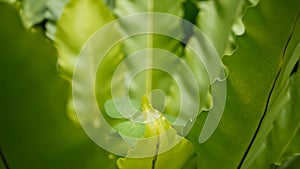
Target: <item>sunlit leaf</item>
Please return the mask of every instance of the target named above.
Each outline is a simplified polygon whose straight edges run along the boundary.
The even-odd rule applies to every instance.
[[[136,0],[132,1],[126,0],[115,0],[115,7],[113,10],[118,17],[122,17],[139,13],[144,12],[157,12],[171,14],[181,17],[183,16],[183,13],[181,5],[181,0],[170,0],[160,1],[156,0],[142,1]],[[123,41],[123,50],[126,56],[129,56],[135,52],[145,49],[157,48],[168,51],[180,56],[182,52],[182,45],[179,41],[167,36],[151,34],[144,34],[128,38]],[[172,81],[171,77],[165,73],[161,71],[152,71],[152,82],[147,82],[147,83],[151,83],[152,89],[160,89],[167,93],[170,85]],[[130,96],[136,99],[141,99],[144,94],[147,93],[146,90],[146,72],[141,72],[139,78],[136,78],[130,88]],[[126,36],[130,32],[136,30],[140,25],[139,20],[134,23],[121,23],[123,36]],[[159,30],[163,29],[166,31],[171,32],[178,29],[175,24],[170,21],[165,21],[158,25],[155,25],[155,29]],[[131,64],[133,65],[137,63],[128,62],[128,72],[133,71],[129,68],[131,68]],[[153,26],[154,22],[153,20],[149,18],[146,23]],[[152,38],[151,42],[149,42],[149,38]],[[172,4],[171,6],[167,4]]]
[[[183,139],[180,143],[169,151],[165,153],[158,155],[156,160],[155,163],[155,168],[158,169],[172,168],[173,169],[180,169],[184,166],[185,162],[189,160],[190,158],[194,157],[192,144],[187,140]],[[153,163],[154,157],[150,158],[145,158],[141,160],[142,159],[134,158],[119,158],[117,162],[118,167],[121,169],[128,169],[137,168],[152,169],[153,167]],[[180,158],[178,158],[179,153],[180,154]]]
[[[69,0],[24,0],[19,3],[21,3],[20,8],[20,15],[22,19],[23,23],[26,28],[31,28],[35,26],[35,25],[42,24],[42,22],[45,22],[46,35],[51,39],[54,40],[54,36],[56,31],[56,22],[60,16],[64,8],[64,7]]]
[[[114,19],[112,12],[110,11],[102,1],[84,0],[78,1],[74,0],[69,2],[65,7],[64,11],[57,24],[57,30],[55,42],[55,45],[58,51],[58,62],[59,70],[62,76],[66,79],[70,81],[72,78],[73,72],[77,58],[84,44],[92,34],[105,25]],[[101,76],[97,77],[97,81],[101,87],[100,93],[103,105],[105,100],[111,98],[108,94],[110,91],[110,83],[115,66],[119,63],[122,58],[122,56],[119,52],[118,46],[110,52],[110,57],[106,57],[103,62],[104,66],[100,66],[99,71],[102,73]],[[76,116],[74,110],[72,101],[72,97],[70,95],[70,101],[68,105],[71,118],[76,121]],[[84,87],[82,92],[84,93]],[[101,71],[104,69],[106,71]]]

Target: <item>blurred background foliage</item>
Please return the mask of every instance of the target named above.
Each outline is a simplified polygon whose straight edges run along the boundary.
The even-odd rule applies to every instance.
[[[33,33],[26,31],[21,22],[17,11],[11,6],[0,2],[0,48],[1,52],[0,63],[0,96],[0,105],[1,109],[0,118],[0,144],[1,152],[10,168],[15,169],[54,169],[79,168],[90,169],[99,168],[99,166],[105,166],[108,168],[114,168],[115,164],[113,156],[103,150],[89,139],[80,126],[76,126],[68,117],[66,113],[66,105],[69,87],[66,81],[59,77],[56,67],[57,63],[57,54],[55,49],[40,31]],[[2,159],[0,163],[0,169],[5,168]]]

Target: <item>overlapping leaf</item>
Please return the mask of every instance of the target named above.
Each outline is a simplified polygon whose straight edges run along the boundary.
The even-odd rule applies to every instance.
[[[287,80],[285,85],[280,91],[280,92],[276,98],[277,98],[269,108],[265,120],[262,124],[261,131],[258,135],[257,141],[254,144],[253,148],[251,149],[244,168],[258,168],[256,167],[270,168],[272,164],[281,166],[282,163],[288,158],[300,152],[299,142],[300,138],[300,117],[298,112],[299,108],[299,100],[300,96],[299,89],[300,85],[299,84],[299,70]],[[297,54],[299,60],[299,55]]]
[[[198,168],[236,168],[240,167],[248,153],[247,149],[255,136],[254,134],[259,126],[273,83],[279,70],[280,60],[288,37],[294,23],[294,17],[288,19],[280,14],[276,15],[274,13],[279,9],[288,16],[296,16],[297,12],[296,1],[283,4],[279,1],[264,1],[259,3],[256,7],[248,9],[244,17],[244,22],[246,30],[245,34],[237,39],[238,49],[232,56],[224,57],[224,64],[229,68],[227,94],[227,100],[224,114],[218,128],[211,138],[206,142],[202,144],[195,144],[197,135],[200,129],[197,127],[202,125],[205,118],[205,114],[197,120],[197,124],[195,124],[192,132],[189,137],[194,143],[198,157]],[[220,41],[217,37],[211,38],[219,53],[225,50],[226,43],[219,44],[225,41]],[[217,17],[221,20],[226,13],[222,13],[225,7],[216,2],[209,1],[215,3],[218,10]],[[216,26],[208,31],[215,30],[223,32],[224,26],[220,27]],[[211,33],[208,36],[218,35],[216,31],[215,34]],[[206,20],[211,20],[209,15]],[[276,30],[272,25],[277,25]],[[218,160],[218,164],[213,162]],[[221,40],[223,36],[219,35]]]
[[[103,26],[114,19],[113,15],[103,2],[90,0],[88,1],[76,1],[74,0],[67,4],[63,13],[57,24],[57,31],[56,35],[55,44],[59,54],[58,61],[59,70],[62,76],[68,80],[71,80],[75,66],[76,61],[84,44],[88,39],[91,35]],[[110,86],[111,76],[112,75],[116,65],[119,63],[122,58],[122,56],[119,52],[118,46],[110,53],[110,57],[106,57],[109,59],[104,59],[103,63],[105,67],[101,66],[99,72],[106,72],[100,75],[97,81],[101,87],[102,96],[101,98],[105,100],[111,98],[109,94],[110,90]],[[69,111],[72,118],[76,121],[75,114],[73,108],[72,98],[70,97],[69,107]]]
[[[216,0],[218,1],[203,1],[197,2],[200,10],[199,14],[197,18],[197,26],[207,35],[214,45],[220,56],[222,56],[225,54],[231,54],[236,47],[235,41],[235,37],[243,34],[245,30],[244,26],[242,22],[242,18],[246,11],[248,7],[255,6],[258,2],[258,0],[240,0],[222,1]]]
[[[259,155],[259,151],[264,151],[262,147],[265,145],[266,137],[272,129],[273,124],[279,117],[279,113],[282,111],[291,116],[298,110],[288,108],[289,106],[284,104],[291,104],[291,102],[297,102],[297,96],[290,97],[291,93],[293,93],[292,96],[297,90],[297,84],[293,85],[293,78],[289,77],[295,67],[296,63],[299,62],[300,50],[300,37],[299,39],[300,32],[299,11],[290,19],[293,19],[293,23],[290,29],[289,35],[287,36],[286,43],[281,55],[280,60],[279,71],[273,85],[265,111],[265,115],[262,117],[263,119],[255,140],[250,150],[245,163],[245,168],[247,168],[254,159],[260,158],[255,156]],[[287,134],[286,137],[287,138],[293,137],[291,132],[289,136],[288,131],[280,131]],[[286,91],[286,84],[292,87],[291,91]],[[300,121],[295,118],[295,122],[297,123]],[[279,128],[286,128],[286,126],[282,126]],[[296,6],[300,7],[299,2]],[[292,127],[293,129],[292,124],[288,124]],[[267,162],[264,163],[267,164]]]
[[[163,13],[172,14],[181,17],[183,13],[180,0],[168,0],[163,2],[154,0],[144,1],[140,1],[117,0],[115,3],[114,13],[119,17],[134,15],[145,12],[159,12]],[[173,38],[161,35],[144,34],[128,38],[123,41],[123,50],[126,55],[127,56],[144,49],[157,48],[165,50],[173,53],[179,56],[182,51],[182,44]],[[136,80],[137,85],[132,85],[130,92],[132,97],[138,100],[146,93],[146,83],[151,83],[153,89],[157,88],[161,89],[166,92],[168,89],[171,81],[170,77],[160,71],[153,71],[153,78],[152,82],[146,82],[146,74],[141,75],[139,80]],[[132,23],[121,23],[123,35],[125,36],[141,25],[148,24],[150,29],[152,28],[155,21],[149,18],[147,22],[143,21],[136,21]],[[178,29],[178,27],[174,27],[174,24],[170,23],[169,24],[167,20],[164,24],[160,24],[161,27],[157,28],[157,24],[155,29],[166,29],[170,32]],[[128,71],[130,72],[131,64],[137,64],[135,63],[128,63]],[[166,5],[172,3],[172,6]],[[149,43],[149,38],[153,39],[151,39]],[[151,30],[148,32],[152,32]]]

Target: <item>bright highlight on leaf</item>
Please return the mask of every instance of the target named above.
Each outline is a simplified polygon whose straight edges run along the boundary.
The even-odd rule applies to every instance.
[[[128,100],[128,98],[113,99],[109,100],[105,103],[105,108],[106,112],[111,118],[118,119],[126,119],[129,121],[121,122],[113,127],[121,134],[129,137],[140,138],[145,138],[149,137],[158,136],[162,133],[166,131],[170,126],[170,124],[166,118],[160,112],[153,108],[147,96],[144,96],[142,99],[141,104],[134,100]]]

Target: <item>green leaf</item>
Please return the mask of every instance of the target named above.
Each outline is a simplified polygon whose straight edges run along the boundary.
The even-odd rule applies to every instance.
[[[54,36],[56,31],[56,22],[60,16],[65,6],[69,0],[24,0],[19,3],[21,3],[20,8],[20,15],[22,19],[24,26],[28,29],[34,27],[35,25],[42,24],[43,21],[45,21],[46,35],[52,40],[54,40]]]
[[[295,169],[299,168],[300,162],[300,155],[298,154],[299,155],[295,155],[286,160],[280,167],[277,168],[279,169]]]
[[[295,21],[299,7],[299,2],[293,1],[288,3],[280,1],[276,1],[266,0],[261,2],[256,6],[248,10],[243,19],[246,31],[241,37],[237,37],[237,43],[239,47],[235,53],[231,56],[224,57],[223,60],[229,71],[227,82],[227,99],[224,113],[221,121],[217,129],[209,140],[202,144],[197,144],[198,140],[197,137],[207,115],[203,113],[198,119],[188,137],[194,144],[198,160],[198,168],[220,168],[229,169],[241,167],[248,153],[248,149],[261,122],[272,86],[280,69],[280,61],[285,45]],[[223,43],[217,47],[219,53],[223,51],[226,45]],[[212,29],[218,29],[223,33],[223,27],[219,27],[211,23]],[[220,21],[223,15],[215,15],[220,18],[216,19]],[[213,43],[217,43],[217,38],[212,39]],[[226,6],[217,6],[222,10]],[[281,13],[277,12],[280,9]],[[282,13],[286,14],[283,17]]]
[[[0,0],[0,2],[4,2],[7,3],[12,4],[16,2],[16,0]]]
[[[263,135],[259,132],[259,138],[260,142],[259,147],[256,141],[257,146],[253,146],[253,150],[257,150],[255,153],[251,152],[245,164],[246,168],[249,164],[249,168],[257,168],[258,166],[267,168],[273,163],[279,164],[285,159],[291,156],[296,153],[300,153],[300,148],[299,144],[300,138],[300,123],[299,125],[300,117],[298,112],[299,108],[299,104],[300,94],[299,90],[300,82],[300,74],[298,70],[297,73],[292,75],[287,81],[285,87],[281,91],[273,105],[268,113],[276,117],[269,126],[268,131]],[[265,123],[262,124],[265,125]]]
[[[55,45],[58,51],[59,56],[58,61],[60,72],[62,76],[69,80],[71,79],[77,56],[78,56],[84,44],[91,35],[100,28],[106,24],[114,19],[113,15],[110,11],[101,1],[91,0],[71,0],[66,6],[64,10],[62,15],[58,21],[57,26],[57,30],[55,42]]]
[[[44,14],[45,18],[47,21],[45,25],[46,31],[46,36],[52,40],[56,39],[55,38],[56,30],[56,21],[58,20],[62,13],[65,6],[69,1],[70,0],[47,0],[47,3],[46,1],[45,6],[47,9]]]
[[[194,63],[197,57],[191,56],[187,59],[184,49],[185,45],[173,38],[160,35],[153,35],[141,35],[132,37],[124,41],[123,48],[124,53],[128,56],[133,53],[148,48],[156,48],[166,50],[175,54],[180,58],[181,57],[188,61],[193,67],[193,72],[196,77],[200,87],[201,92],[200,101],[201,99],[200,110],[201,111],[210,109],[212,103],[210,93],[210,85],[207,73],[202,63],[197,62],[197,64]],[[160,71],[152,71],[151,81],[147,82],[147,72],[141,72],[139,78],[131,83],[135,84],[130,89],[130,96],[136,99],[141,98],[145,93],[148,94],[147,84],[151,83],[152,89],[160,89],[165,93],[166,99],[166,108],[164,112],[166,114],[177,116],[180,111],[181,99],[192,100],[194,98],[181,98],[180,92],[182,92],[177,85],[178,80],[184,82],[193,79],[186,76],[180,76],[183,74],[178,73],[174,76],[179,76],[177,80],[177,81],[172,80],[172,77],[168,76]],[[158,2],[154,0],[150,0],[148,1],[116,1],[116,5],[113,11],[120,17],[126,16],[132,14],[137,14],[141,12],[155,12],[166,13],[186,18],[192,21],[192,17],[196,15],[198,11],[195,6],[192,11],[186,12],[183,11],[183,1],[164,1],[164,3]],[[186,28],[180,24],[171,24],[155,23],[155,29],[159,30],[163,30],[166,32],[178,31],[181,35],[177,36],[186,42],[189,38],[191,30],[185,30]],[[120,22],[123,30],[122,33],[126,35],[127,33],[137,29],[140,23],[124,23]],[[132,71],[131,67],[136,64],[136,59],[128,64],[128,72]],[[186,90],[190,91],[187,95],[192,93],[194,88],[190,86]],[[194,4],[189,1],[184,3],[185,6]],[[171,3],[172,3],[172,8],[166,6]],[[167,23],[174,23],[171,21],[163,21]],[[147,23],[151,24],[151,17]],[[149,44],[149,38],[151,38],[151,43]],[[172,66],[172,63],[168,64]]]
[[[45,17],[44,14],[46,10],[45,4],[46,2],[46,0],[25,0],[21,2],[21,7],[22,9],[20,13],[22,20],[24,24],[25,28],[29,28],[36,24],[41,22],[43,21]]]
[[[122,17],[143,12],[156,12],[172,14],[177,16],[182,17],[183,15],[181,0],[167,0],[163,1],[154,0],[142,1],[136,0],[132,1],[126,0],[115,0],[115,7],[113,10],[118,17]],[[173,53],[180,57],[182,50],[182,44],[178,41],[170,37],[165,36],[161,35],[149,34],[144,34],[131,37],[123,41],[122,47],[125,55],[129,56],[135,52],[145,49],[149,49],[154,48],[162,49]],[[145,82],[147,81],[146,77],[147,71],[141,72],[138,78],[134,79],[133,84],[130,89],[130,95],[135,99],[141,99],[145,93],[149,94],[150,93],[146,86],[151,86],[151,90],[154,89],[161,89],[164,93],[168,93],[169,88],[172,78],[165,73],[161,71],[156,71],[152,70],[152,82]],[[137,22],[133,23],[131,22],[129,23],[120,23],[122,27],[122,33],[126,36],[128,32],[132,32],[138,28],[141,23]],[[160,30],[164,30],[167,32],[178,31],[177,23],[175,25],[167,23],[169,22],[165,20],[165,24],[155,25],[155,29]],[[131,65],[137,64],[133,61],[128,63],[128,71],[131,72]],[[146,23],[153,26],[153,19],[149,18]],[[168,25],[166,27],[166,22]],[[172,4],[171,6],[168,4]]]
[[[144,136],[145,130],[145,125],[143,124],[133,122],[129,121],[125,121],[120,123],[113,127],[120,133],[120,134],[126,136],[126,137],[141,138]]]
[[[164,168],[180,169],[184,166],[185,162],[191,158],[194,157],[193,150],[193,146],[188,140],[183,138],[183,139],[180,143],[170,150],[165,153],[158,155],[156,161],[153,162],[154,158],[155,157],[149,158],[138,159],[136,158],[130,158],[124,157],[126,158],[120,158],[117,160],[117,164],[120,169],[128,169],[137,168],[152,169],[153,167],[153,163],[155,163],[155,169],[166,169]],[[179,153],[180,154],[180,158],[178,158]]]
[[[123,0],[115,1],[105,1],[118,17],[126,16],[140,12],[165,12],[197,22],[198,27],[212,40],[220,56],[230,54],[222,59],[228,68],[227,99],[224,115],[215,133],[205,143],[199,144],[198,136],[208,118],[218,121],[212,114],[203,113],[199,115],[193,129],[188,137],[192,143],[185,139],[172,149],[156,157],[139,159],[125,157],[119,158],[117,163],[120,168],[178,168],[212,168],[230,169],[235,168],[290,168],[299,166],[300,139],[299,124],[299,70],[295,65],[299,65],[300,47],[300,22],[296,20],[299,15],[300,4],[298,0],[285,1],[275,0],[264,0],[245,14],[247,8],[257,4],[257,0],[205,1],[135,1]],[[40,34],[33,36],[40,37],[36,40],[27,35],[13,31],[19,25],[3,26],[1,29],[2,48],[3,56],[13,56],[3,58],[1,69],[3,80],[1,86],[3,97],[0,122],[1,136],[0,145],[12,168],[95,168],[102,166],[114,168],[115,157],[98,148],[81,130],[68,121],[63,112],[67,94],[67,86],[60,81],[55,73],[55,61],[36,56],[55,55],[54,49],[46,49]],[[195,61],[193,52],[174,39],[158,35],[133,37],[124,41],[122,55],[118,44],[107,56],[97,72],[96,87],[96,95],[99,107],[106,110],[105,118],[123,118],[114,123],[117,130],[130,146],[146,152],[156,150],[157,145],[146,146],[139,142],[131,142],[126,136],[149,137],[166,130],[164,116],[160,116],[158,122],[145,125],[133,123],[129,121],[124,122],[123,115],[132,111],[119,112],[112,104],[110,86],[114,70],[124,57],[143,49],[151,47],[163,49],[178,54],[192,70],[200,87],[203,92],[200,96],[201,103],[200,107],[201,111],[209,110],[216,102],[210,95],[210,84],[203,64]],[[111,10],[106,7],[102,1],[90,0],[71,0],[58,24],[58,29],[55,44],[59,53],[59,66],[61,74],[71,81],[76,60],[84,43],[97,30],[115,19]],[[162,88],[166,96],[166,118],[171,121],[175,121],[179,106],[180,97],[178,88],[168,75],[153,71],[151,82],[147,81],[143,72],[135,78],[129,94],[137,99],[146,93],[146,83],[151,83],[152,88]],[[23,18],[30,27],[46,20],[47,35],[54,39],[53,35],[56,31],[56,19],[63,7],[57,7],[46,0],[38,2],[26,0],[21,2],[24,9]],[[123,29],[124,36],[138,24],[119,23]],[[119,78],[117,84],[121,87],[117,89],[119,95],[124,94],[125,79]],[[171,133],[168,144],[180,138],[172,127]],[[7,23],[6,12],[0,5],[3,23]],[[82,105],[86,110],[89,100],[83,98]],[[103,43],[112,37],[112,33],[102,38]],[[86,86],[81,86],[81,93],[87,92]],[[152,38],[153,45],[147,44],[148,37]],[[73,103],[70,96],[69,102],[71,113]],[[165,26],[170,32],[176,28]],[[200,12],[197,18],[193,18],[200,8]],[[193,143],[198,157],[194,155]],[[182,77],[183,82],[191,77]],[[118,36],[118,30],[111,31]],[[194,40],[193,36],[186,39]],[[131,71],[130,63],[127,70]],[[191,7],[196,2],[198,6]],[[127,153],[137,153],[132,150]],[[64,2],[52,0],[56,3]],[[31,46],[31,42],[38,45]],[[187,28],[182,28],[185,33]],[[50,4],[52,8],[44,4]]]
[[[139,140],[144,137],[145,131],[145,126],[144,124],[131,121],[124,121],[126,122],[121,122],[116,125],[113,126],[114,129],[111,131],[110,135],[114,135],[119,136],[124,140],[129,148],[134,149],[135,149],[136,146],[138,141]]]
[[[145,137],[149,137],[158,136],[167,131],[168,128],[170,128],[170,124],[169,121],[164,118],[164,116],[162,116],[161,112],[160,112],[153,108],[147,96],[143,96],[142,101],[142,106],[143,112],[142,112],[146,123],[145,126],[146,128]]]
[[[298,100],[297,96],[291,97],[297,91],[293,85],[294,77],[290,77],[291,74],[297,62],[299,62],[300,54],[300,37],[299,39],[300,31],[300,23],[299,18],[300,12],[295,16],[293,26],[290,32],[288,41],[286,43],[285,48],[282,54],[280,67],[280,71],[278,72],[278,76],[275,80],[274,85],[269,101],[266,114],[262,123],[259,131],[257,134],[257,139],[255,140],[247,158],[245,164],[246,167],[252,163],[256,159],[260,151],[265,151],[262,145],[266,145],[266,138],[269,133],[272,129],[275,121],[279,121],[278,117],[282,117],[278,114],[285,112],[292,116],[293,112],[297,111],[298,109],[288,108],[290,103]],[[281,132],[286,134],[285,138],[289,138],[293,135],[286,130],[284,130],[279,132]],[[272,156],[276,154],[274,150],[268,158],[273,160]],[[292,126],[292,122],[291,121],[289,124],[291,128],[296,128]],[[288,91],[287,88],[291,88],[292,91]],[[279,125],[281,129],[286,127]],[[298,118],[294,117],[292,118],[295,120]],[[266,162],[270,160],[265,160],[265,164]],[[282,120],[288,117],[283,118]],[[277,161],[280,159],[276,159]]]
[[[46,36],[52,40],[54,40],[56,31],[56,22],[60,16],[65,6],[69,1],[70,0],[18,0],[20,1],[14,0],[1,0],[3,1],[12,4],[16,4],[18,5],[15,5],[20,7],[20,15],[22,19],[24,25],[26,29],[32,29],[32,28],[40,25],[40,24],[46,29],[45,32]],[[104,0],[107,6],[108,6],[112,8],[114,7],[114,1],[112,0]],[[20,3],[21,5],[17,4]]]
[[[62,15],[58,21],[57,26],[57,30],[55,42],[55,45],[58,51],[59,56],[58,59],[58,63],[60,74],[67,80],[71,81],[77,58],[83,46],[91,35],[99,29],[114,19],[114,17],[112,13],[106,6],[102,1],[90,0],[71,0],[66,6],[64,10]],[[110,86],[113,73],[116,67],[120,62],[123,58],[117,45],[109,54],[109,56],[104,58],[102,64],[103,65],[99,65],[99,69],[96,79],[97,86],[101,86],[101,90],[96,89],[99,100],[101,108],[105,101],[111,98],[110,93]],[[69,106],[68,111],[69,116],[75,121],[77,121],[72,101],[72,96],[70,96]],[[86,89],[84,87],[80,89],[82,93],[86,93]],[[111,34],[117,35],[116,31],[112,30]],[[80,104],[84,104],[83,102],[89,100],[81,100],[84,101]],[[102,39],[103,43],[105,42],[105,39]]]
[[[115,163],[115,157],[101,149],[87,136],[83,130],[72,123],[65,113],[66,103],[68,95],[68,84],[62,79],[59,76],[56,69],[56,50],[45,38],[43,34],[39,33],[32,34],[24,30],[17,11],[12,7],[1,2],[0,5],[0,23],[6,23],[0,26],[0,48],[1,52],[0,71],[1,82],[0,87],[1,92],[0,99],[1,110],[0,113],[0,146],[3,153],[10,168],[15,169],[51,169],[55,168],[60,169],[66,168],[81,169],[94,169],[100,166],[104,166],[111,169],[116,168]]]
[[[170,123],[156,110],[152,107],[147,97],[144,95],[142,102],[143,115],[145,120],[144,124],[135,123],[130,121],[120,123],[114,127],[121,135],[124,140],[132,147],[128,152],[126,158],[118,158],[117,164],[119,168],[138,168],[142,166],[145,168],[161,168],[166,167],[166,164],[172,162],[172,166],[168,165],[168,167],[175,168],[180,168],[189,160],[193,159],[193,148],[190,142],[183,138],[178,136],[175,130],[171,128]],[[182,155],[180,160],[175,160],[173,153],[177,152]],[[153,152],[154,156],[149,158],[149,152]],[[170,149],[170,145],[176,146]],[[138,158],[131,158],[136,156]],[[144,158],[140,158],[144,156]]]
[[[6,169],[6,168],[3,161],[1,159],[0,161],[0,169]]]
[[[166,0],[162,2],[158,0],[149,0],[145,1],[133,0],[134,1],[128,0],[115,0],[116,7],[115,5],[114,12],[118,17],[122,17],[134,14],[145,12],[157,12],[170,14],[181,17],[183,16],[183,12],[181,4],[181,0]],[[178,41],[166,36],[158,35],[151,34],[150,37],[152,37],[152,47],[155,48],[164,49],[179,55],[182,51],[181,45]],[[147,35],[139,35],[141,36],[132,37],[124,41],[123,49],[126,55],[130,55],[134,52],[147,48],[149,48],[148,40],[149,36]],[[138,27],[139,22],[134,23],[121,23],[124,35],[126,33],[137,29],[134,27]],[[158,30],[162,29],[166,29],[171,32],[171,31],[178,30],[178,28],[173,26],[172,24],[168,24],[168,28],[165,24],[160,24],[158,28],[156,24],[154,28]],[[154,21],[150,19],[146,22],[150,24]],[[169,4],[173,4],[170,6]]]
[[[179,125],[180,127],[184,127],[185,123],[185,121],[176,117],[177,116],[173,116],[168,114],[164,114],[165,118],[172,123],[174,123],[177,119],[176,125]]]
[[[210,78],[204,65],[203,64],[191,50],[187,48],[185,48],[185,59],[184,57],[185,62],[193,72],[197,81],[200,91],[200,103],[199,112],[206,111],[212,108],[213,102],[211,93],[210,89],[211,90]]]
[[[258,2],[258,0],[236,0],[224,1],[218,0],[216,1],[199,1],[198,6],[200,10],[199,14],[197,18],[197,26],[203,31],[205,35],[207,35],[214,45],[220,56],[222,56],[225,54],[231,54],[235,47],[231,47],[234,43],[235,36],[244,34],[244,26],[242,22],[242,18],[246,10],[250,6],[255,6]]]
[[[127,118],[127,119],[134,115],[137,111],[138,109],[139,111],[141,106],[140,102],[139,102],[135,100],[130,100],[130,101],[126,98],[117,98],[113,99],[106,101],[104,106],[107,114],[108,115],[113,118]]]
[[[115,0],[103,0],[106,5],[110,8],[113,9],[115,6]]]

